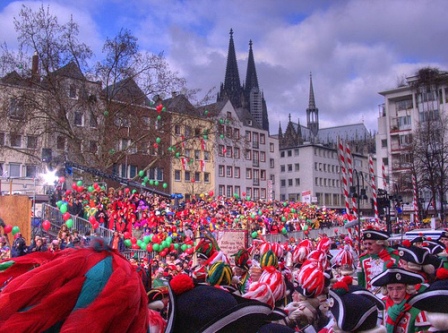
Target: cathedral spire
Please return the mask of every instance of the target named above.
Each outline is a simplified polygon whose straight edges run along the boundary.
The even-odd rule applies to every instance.
[[[251,39],[249,42],[250,49],[249,47],[249,55],[247,69],[245,85],[245,94],[248,95],[252,89],[253,88],[259,88],[258,84],[258,80],[256,71],[254,58],[252,46],[253,44]]]
[[[241,87],[237,61],[234,43],[233,36],[233,28],[230,31],[230,39],[229,43],[227,61],[225,77],[223,90],[225,95],[230,99],[234,107],[241,107]],[[223,95],[221,92],[221,98]]]
[[[314,92],[312,80],[312,75],[310,72],[310,83],[309,102],[309,106],[306,111],[307,115],[307,126],[311,133],[312,137],[317,137],[319,129],[318,109],[315,102]]]

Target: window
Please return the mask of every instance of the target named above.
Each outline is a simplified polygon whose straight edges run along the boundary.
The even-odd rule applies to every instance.
[[[181,171],[179,170],[175,170],[174,173],[174,180],[178,182],[182,181],[181,180]]]
[[[160,131],[163,132],[163,127],[164,123],[162,119],[156,119],[155,124],[155,129]]]
[[[190,182],[191,180],[191,175],[190,171],[185,171],[185,177],[184,177],[186,182]]]
[[[218,155],[220,156],[224,156],[224,152],[225,150],[224,145],[219,145],[218,148]]]
[[[280,154],[281,158],[284,158],[285,157],[285,153],[283,150]]]
[[[13,147],[21,147],[21,143],[22,139],[21,135],[15,134],[16,133],[11,133],[10,136],[10,145]]]
[[[25,168],[25,177],[30,178],[35,178],[37,174],[37,166],[33,165],[27,165]]]
[[[80,127],[84,126],[84,114],[81,112],[74,112],[74,122],[75,126],[80,126]]]
[[[252,153],[250,149],[246,149],[245,154],[245,159],[247,160],[251,160],[252,158]]]
[[[286,180],[285,179],[281,179],[280,182],[280,186],[282,187],[286,187]]]
[[[231,158],[232,158],[232,148],[231,146],[227,146],[226,149],[226,157]]]
[[[251,132],[249,131],[247,131],[245,132],[246,136],[246,140],[247,142],[251,142]]]
[[[129,176],[130,178],[134,178],[137,174],[137,166],[135,165],[130,165],[129,169],[130,173]]]
[[[295,178],[295,186],[300,186],[300,178]]]
[[[210,155],[209,151],[204,151],[204,159],[205,161],[209,161],[210,159]]]
[[[288,187],[292,187],[293,185],[293,179],[288,179]]]
[[[220,177],[224,177],[224,174],[225,170],[224,165],[219,165],[218,168],[218,173]]]
[[[227,126],[226,129],[226,137],[231,139],[232,138],[233,130],[232,132],[232,127]]]
[[[187,158],[189,159],[191,156],[191,150],[189,149],[185,149],[184,153]]]
[[[194,153],[194,158],[197,160],[201,159],[200,158],[200,150],[195,150]]]
[[[387,139],[382,139],[381,142],[381,146],[382,148],[386,148],[387,146]]]
[[[281,165],[280,167],[280,171],[283,172],[285,172],[286,168],[285,170],[285,165]]]
[[[194,174],[194,178],[195,182],[200,182],[200,172],[195,172]]]
[[[233,177],[233,170],[232,166],[227,166],[226,169],[226,177],[231,178]]]
[[[250,168],[246,169],[246,179],[252,179],[252,169],[248,169]]]
[[[236,147],[234,147],[234,158],[236,159],[240,159],[240,148]]]
[[[288,172],[292,172],[293,168],[292,169],[292,164],[288,164],[287,167]]]
[[[96,153],[97,151],[97,142],[92,140],[90,141],[89,142],[88,152],[92,153]],[[133,177],[132,175],[131,177]]]
[[[195,128],[194,130],[194,134],[197,138],[198,137],[201,135],[201,129],[199,128]]]
[[[233,186],[227,186],[227,191],[226,193],[227,197],[232,197],[233,195]]]
[[[24,119],[25,117],[25,109],[23,104],[24,103],[15,98],[11,98],[10,100],[8,112],[8,116],[11,118],[16,119]]]
[[[223,196],[225,193],[225,186],[223,185],[219,185],[218,190],[218,194],[219,196]]]
[[[290,157],[292,156],[292,151],[290,150],[287,151],[287,156]]]
[[[265,134],[260,134],[260,142],[261,144],[265,144]]]
[[[238,195],[239,197],[241,194],[240,186],[235,186],[235,188],[234,193]]]
[[[240,178],[240,167],[235,167],[234,170],[234,177],[236,178]]]
[[[5,144],[5,133],[1,132],[0,133],[0,146],[4,146]]]
[[[267,180],[266,179],[266,170],[260,170],[260,179],[263,181]]]
[[[299,150],[300,149],[296,148],[294,150],[294,155],[297,156],[299,155]]]
[[[160,181],[163,181],[164,179],[164,172],[163,168],[157,167],[149,169],[149,178],[152,179]]]
[[[70,85],[69,88],[69,94],[68,94],[70,98],[77,99],[78,95],[77,97],[77,90],[75,85]]]
[[[180,125],[175,125],[174,129],[175,135],[179,135],[177,136],[181,135],[181,129]]]
[[[295,171],[299,171],[300,169],[300,164],[299,163],[295,163],[294,165],[294,169]]]
[[[37,137],[35,136],[27,136],[27,148],[32,149],[38,148],[37,147]]]
[[[210,173],[204,173],[204,182],[206,183],[210,183]]]
[[[266,199],[266,189],[263,189],[262,187],[261,192],[261,199]]]
[[[266,162],[266,153],[263,151],[261,151],[260,154],[260,161],[262,162]]]
[[[274,152],[274,143],[270,143],[269,147],[270,145],[270,152]]]
[[[192,131],[190,126],[185,126],[184,129],[184,134],[186,138],[190,137],[191,135],[191,131]]]
[[[10,163],[9,166],[9,171],[8,173],[9,177],[13,178],[14,177],[21,177],[21,165],[19,164],[14,163]]]
[[[151,118],[147,116],[144,116],[141,118],[143,123],[145,127],[149,128],[151,124]]]
[[[275,163],[273,158],[271,158],[270,161],[270,168],[274,168],[275,167]]]
[[[239,140],[240,138],[240,130],[236,128],[234,130],[234,139]]]

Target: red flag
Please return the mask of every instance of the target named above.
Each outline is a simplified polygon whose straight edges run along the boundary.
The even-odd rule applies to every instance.
[[[201,172],[205,172],[206,171],[205,168],[205,161],[203,160],[198,161],[200,162],[200,168]]]

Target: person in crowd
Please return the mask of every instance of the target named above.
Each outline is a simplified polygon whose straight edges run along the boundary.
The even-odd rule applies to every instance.
[[[374,277],[386,270],[388,264],[398,264],[399,260],[398,252],[388,246],[387,240],[389,237],[388,233],[384,231],[369,228],[362,231],[362,243],[365,253],[360,256],[357,271],[358,285],[367,289],[375,293],[379,293],[379,289],[372,286],[371,281]]]
[[[31,247],[29,251],[30,253],[35,252],[47,251],[47,247],[43,243],[42,237],[38,236],[36,236],[34,240],[35,241],[35,245]]]
[[[17,233],[13,242],[11,249],[11,258],[18,257],[25,255],[28,251],[28,247],[27,247],[25,238],[23,237],[21,233]]]
[[[10,259],[11,257],[11,250],[7,240],[6,236],[0,236],[0,262],[1,260]]]
[[[120,252],[124,252],[125,248],[124,241],[122,236],[118,231],[114,231],[113,235],[110,241],[110,247]]]
[[[385,314],[384,323],[388,333],[398,332],[409,333],[413,333],[419,331],[425,331],[429,329],[431,325],[427,319],[425,312],[412,307],[407,301],[413,295],[408,291],[416,289],[413,286],[423,283],[424,279],[420,274],[403,269],[393,265],[389,267],[383,272],[373,278],[371,282],[373,286],[382,287],[385,295],[383,299],[385,303]]]

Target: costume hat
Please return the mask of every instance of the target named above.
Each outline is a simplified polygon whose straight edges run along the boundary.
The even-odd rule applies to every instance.
[[[385,231],[373,229],[366,229],[362,231],[362,236],[363,240],[386,240],[389,238],[389,234]]]
[[[412,245],[408,247],[406,246],[398,246],[397,251],[398,249],[398,254],[400,257],[400,259],[420,265],[428,264],[427,263],[427,257],[429,256],[429,252],[426,250],[422,248]]]
[[[372,286],[385,286],[389,284],[398,283],[402,284],[411,285],[419,284],[424,282],[424,278],[420,274],[416,273],[394,266],[387,269],[383,272],[374,277],[371,281]]]

